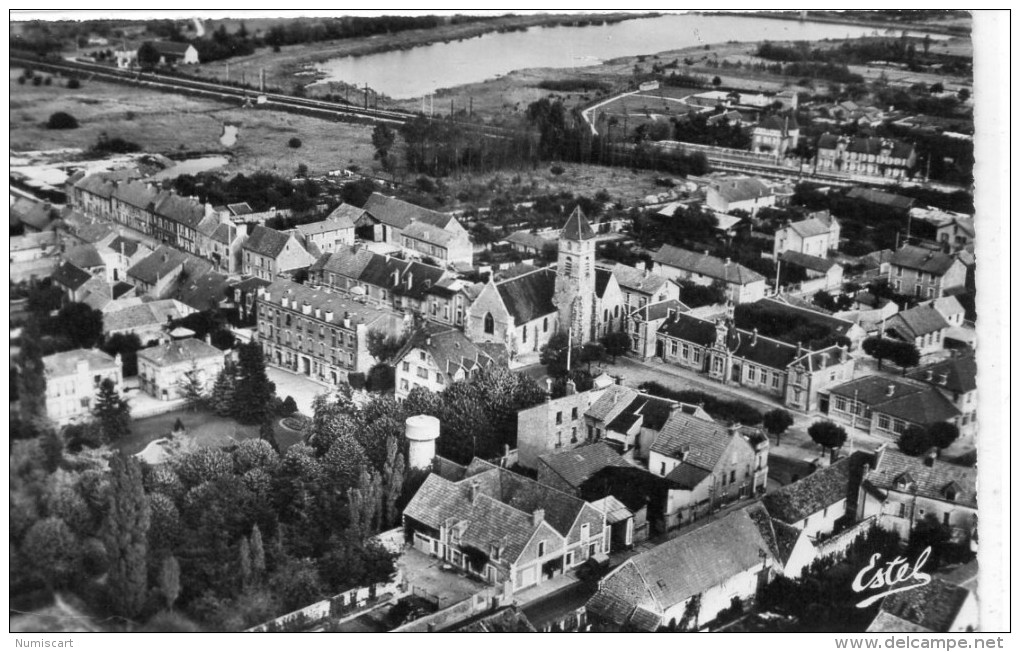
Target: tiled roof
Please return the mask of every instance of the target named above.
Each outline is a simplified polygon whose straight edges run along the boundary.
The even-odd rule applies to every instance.
[[[186,279],[178,288],[174,298],[197,311],[208,310],[212,307],[218,307],[220,303],[226,299],[230,288],[230,280],[226,275],[215,272],[209,272],[200,276]]]
[[[560,234],[561,239],[578,241],[591,239],[595,237],[595,233],[578,205],[568,218]]]
[[[895,314],[886,321],[886,329],[893,331],[906,341],[913,342],[915,338],[946,329],[949,325],[941,314],[930,305],[921,305]]]
[[[476,620],[471,620],[467,624],[454,626],[452,631],[466,633],[532,633],[537,631],[522,611],[517,606],[510,606],[499,610],[489,615],[484,616]]]
[[[497,361],[478,345],[474,343],[459,329],[449,326],[427,322],[415,331],[394,358],[392,364],[395,366],[415,349],[426,351],[432,358],[440,370],[452,377],[459,369],[466,373],[481,367],[487,367]]]
[[[80,288],[82,295],[81,302],[97,310],[101,310],[109,304],[113,299],[113,294],[111,286],[103,278],[93,277]]]
[[[723,199],[729,203],[750,200],[770,196],[774,194],[771,189],[758,179],[749,177],[747,178],[723,179],[714,184],[715,189]]]
[[[21,197],[17,197],[10,206],[10,211],[11,217],[16,217],[20,222],[41,230],[45,229],[50,223],[52,206],[48,203],[38,202]]]
[[[704,593],[751,569],[762,566],[762,554],[774,561],[776,557],[775,537],[768,518],[760,504],[754,504],[705,523],[647,551],[630,558],[602,581],[597,595],[606,594],[620,602],[611,613],[625,613],[626,606],[639,607],[660,615],[665,611],[684,602],[692,596]],[[600,611],[607,601],[603,598],[595,602],[593,597],[588,606]]]
[[[608,270],[596,267],[595,270],[595,287],[596,297],[603,298],[606,289],[613,274]]]
[[[884,611],[880,611],[872,622],[871,622],[866,630],[867,633],[895,633],[899,634],[916,633],[932,633],[931,631],[919,625]]]
[[[250,205],[246,202],[239,202],[239,203],[226,204],[226,209],[234,216],[242,216],[250,214],[254,212]]]
[[[579,487],[596,472],[608,466],[630,466],[612,446],[602,442],[597,442],[563,452],[547,454],[540,457],[541,461],[559,476],[567,483],[574,487]]]
[[[611,495],[591,503],[596,509],[606,514],[606,520],[608,524],[613,524],[625,521],[633,517],[633,513],[620,501]]]
[[[873,458],[871,454],[860,451],[856,451],[850,455],[791,484],[769,493],[764,497],[763,502],[771,517],[789,525],[795,524],[825,508],[833,506],[845,499],[850,501],[851,493],[856,494],[857,488],[852,481],[855,477],[858,481],[861,467],[866,463],[871,463]]]
[[[341,248],[338,252],[324,254],[317,259],[315,263],[311,266],[310,271],[316,271],[321,270],[356,280],[360,279],[361,274],[365,268],[375,255],[370,250],[356,247]]]
[[[414,222],[403,229],[402,235],[417,240],[435,244],[446,247],[456,239],[456,234],[450,232],[443,229],[424,222]]]
[[[965,313],[965,309],[955,295],[947,295],[934,299],[928,303],[933,307],[942,315],[947,318],[950,316]]]
[[[134,256],[141,244],[138,240],[122,236],[118,236],[111,241],[107,246],[107,248],[128,257]]]
[[[678,300],[674,299],[669,299],[646,305],[644,308],[633,311],[630,316],[631,319],[643,321],[653,321],[667,318],[671,313],[676,314],[683,313],[689,311],[689,307]]]
[[[179,319],[187,314],[187,310],[182,310],[179,302],[167,299],[137,304],[109,312],[104,313],[104,329],[108,332],[117,332],[165,325],[171,320]]]
[[[187,254],[167,245],[163,245],[130,268],[127,272],[128,276],[132,277],[149,284],[154,284],[175,270],[186,262]]]
[[[74,234],[77,239],[89,243],[96,243],[106,238],[115,232],[111,224],[100,222],[83,225],[74,230]]]
[[[278,279],[265,289],[266,297],[260,296],[259,300],[279,305],[284,296],[300,305],[307,303],[311,306],[313,315],[316,308],[320,310],[323,322],[328,311],[333,313],[332,323],[341,324],[345,318],[349,318],[354,324],[363,323],[369,326],[380,324],[385,332],[396,332],[403,319],[390,311],[382,310],[335,293],[317,289],[285,279]]]
[[[829,271],[833,267],[839,264],[836,261],[806,254],[792,250],[786,250],[780,254],[780,259],[784,262],[807,269],[824,273]]]
[[[51,277],[53,281],[64,287],[72,290],[76,290],[80,288],[91,279],[91,275],[86,271],[81,269],[69,262],[63,262],[56,270]]]
[[[230,245],[237,237],[238,230],[236,226],[232,224],[218,223],[212,234],[212,239],[221,244]]]
[[[93,244],[83,244],[70,248],[64,252],[63,258],[67,261],[82,269],[87,269],[95,267],[103,267],[105,263]]]
[[[143,359],[151,362],[157,366],[163,367],[184,362],[200,361],[209,358],[219,359],[223,358],[223,352],[204,341],[192,338],[169,342],[145,349],[139,350],[137,354],[139,359]]]
[[[88,193],[107,199],[112,197],[117,186],[113,183],[102,174],[93,174],[83,178],[75,184],[75,188]]]
[[[929,383],[953,393],[967,393],[976,389],[976,359],[973,351],[963,355],[955,356],[934,364],[926,366],[913,372],[907,376],[912,379]]]
[[[801,318],[816,324],[822,325],[844,337],[854,326],[853,322],[835,317],[813,306],[809,308],[802,305],[791,303],[791,299],[784,297],[783,299],[769,298],[762,299],[752,304],[773,311],[778,311],[794,317]],[[753,322],[749,321],[743,321],[737,325],[744,329],[752,329],[758,325]],[[737,310],[737,316],[744,314]]]
[[[256,291],[263,287],[267,287],[272,284],[270,281],[255,277],[249,277],[235,283],[230,286],[232,289],[239,290],[243,292]]]
[[[659,610],[655,599],[635,565],[624,562],[586,604],[586,611],[591,615],[619,626],[630,624],[636,628],[640,625],[643,631],[656,631],[660,623],[651,624],[645,617],[639,617],[636,623],[631,623],[631,618],[639,607],[643,607],[642,612]]]
[[[556,239],[545,238],[538,234],[534,234],[527,230],[520,230],[512,233],[503,239],[507,242],[536,249],[540,251],[546,247],[556,248]]]
[[[517,327],[537,318],[557,312],[553,299],[555,290],[556,272],[546,268],[495,284],[507,310],[514,319]]]
[[[933,387],[916,381],[900,378],[867,376],[830,388],[832,394],[858,400],[867,405],[875,412],[882,413],[914,423],[929,424],[948,420],[959,415],[959,411]]]
[[[890,260],[891,264],[906,268],[929,273],[941,276],[947,272],[957,259],[951,255],[908,244],[903,246],[893,254]]]
[[[858,199],[875,204],[889,207],[894,209],[906,211],[914,204],[914,199],[886,192],[868,188],[855,187],[847,194],[847,198],[852,199]]]
[[[968,597],[970,592],[965,588],[953,585],[938,578],[932,578],[928,584],[902,592],[886,596],[881,603],[880,614],[885,613],[916,625],[924,631],[937,632],[948,632]]]
[[[910,456],[888,447],[877,453],[877,466],[866,475],[864,481],[871,487],[884,491],[903,491],[932,499],[977,509],[976,481],[978,472],[975,468],[956,465],[937,459]],[[914,484],[904,488],[897,487],[897,481],[907,474]],[[946,491],[951,488],[956,490],[956,498],[950,498]]]
[[[282,252],[290,239],[291,235],[260,225],[256,225],[242,246],[244,250],[274,259],[276,259]]]
[[[739,264],[709,255],[705,253],[697,253],[669,245],[663,245],[652,257],[653,261],[662,265],[724,281],[731,284],[744,285],[764,280],[764,276]]]
[[[76,372],[78,362],[83,360],[87,363],[90,370],[105,370],[117,366],[114,357],[96,349],[75,349],[46,356],[42,359],[47,377],[54,378],[66,376]]]
[[[710,346],[716,341],[716,323],[681,313],[675,313],[673,317],[663,322],[659,328],[658,332],[670,337],[704,346]]]
[[[337,231],[353,229],[354,226],[349,219],[333,219],[329,218],[321,221],[299,225],[295,227],[297,231],[305,235],[317,235]]]
[[[640,393],[636,390],[620,385],[609,385],[604,391],[587,410],[585,414],[598,421],[606,421],[618,414]]]
[[[146,210],[152,210],[154,204],[160,197],[160,192],[148,184],[138,181],[128,181],[117,184],[113,192],[112,197],[117,200],[139,209]]]
[[[442,229],[446,229],[450,223],[456,221],[453,216],[431,210],[391,197],[374,192],[365,203],[364,210],[381,222],[397,229],[403,230],[412,223],[418,221],[427,223]]]
[[[648,295],[653,294],[669,281],[663,276],[618,263],[610,268],[622,289]]]
[[[11,237],[9,243],[9,252],[26,251],[34,249],[45,249],[51,247],[56,247],[59,243],[58,234],[54,231],[45,231],[38,233],[27,233],[23,235]]]
[[[817,217],[813,216],[803,220],[791,223],[788,227],[801,237],[805,238],[828,234],[831,229],[831,222],[827,223]]]
[[[349,204],[342,203],[328,215],[326,220],[337,223],[345,227],[353,228],[358,220],[361,218],[365,210]]]
[[[666,422],[653,441],[651,451],[682,461],[681,467],[690,466],[709,473],[714,470],[734,435],[727,427],[689,415],[681,411],[677,411]]]

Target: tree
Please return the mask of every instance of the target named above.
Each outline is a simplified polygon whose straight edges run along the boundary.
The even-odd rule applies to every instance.
[[[185,400],[189,410],[196,411],[200,409],[204,404],[206,400],[204,389],[204,384],[199,376],[200,372],[194,362],[191,368],[185,373],[179,382],[179,387],[182,395]]]
[[[220,416],[229,416],[233,414],[234,406],[234,396],[236,384],[236,367],[233,362],[228,361],[218,375],[212,389],[209,401],[215,413]]]
[[[390,360],[397,354],[407,341],[408,336],[405,332],[399,336],[393,335],[377,329],[372,329],[367,332],[366,346],[369,353],[379,362],[386,362]]]
[[[241,537],[239,545],[238,555],[238,559],[241,583],[242,588],[247,588],[251,582],[253,573],[251,556],[250,543],[246,537]]]
[[[602,360],[605,353],[605,347],[600,341],[592,341],[583,345],[581,351],[580,362],[588,364],[588,371],[590,372],[592,362],[598,362]]]
[[[311,604],[322,597],[322,582],[314,563],[311,559],[290,560],[279,568],[270,579],[270,589],[280,600],[283,611],[290,611]]]
[[[111,564],[108,579],[116,610],[120,615],[131,618],[137,615],[144,606],[147,595],[147,559],[148,551],[147,538],[150,522],[149,506],[143,489],[141,467],[136,458],[117,455],[110,460],[111,474],[108,509],[105,531]]]
[[[916,456],[926,453],[933,446],[929,433],[922,427],[911,423],[901,434],[898,440],[898,445],[901,451],[907,455]]]
[[[971,91],[966,88],[961,88],[958,92],[957,96],[961,102],[965,102],[970,99],[971,95]]]
[[[237,380],[233,395],[233,415],[242,424],[264,424],[271,418],[275,388],[270,382],[266,373],[265,364],[261,347],[258,342],[254,341],[238,346],[238,355]]]
[[[130,434],[131,430],[130,425],[131,420],[128,402],[122,398],[111,379],[106,378],[101,383],[92,412],[98,423],[105,440],[109,442],[115,442]]]
[[[65,112],[58,112],[51,114],[47,122],[47,128],[53,130],[62,130],[75,129],[79,127],[78,121],[71,115]]]
[[[602,342],[606,353],[612,356],[614,364],[618,355],[624,355],[629,351],[631,344],[630,337],[623,331],[612,331],[604,335]]]
[[[152,42],[145,42],[139,48],[137,52],[137,59],[140,66],[144,69],[150,69],[159,64],[161,57],[160,53]]]
[[[905,376],[907,369],[918,365],[920,361],[920,352],[914,344],[907,342],[901,342],[893,340],[887,340],[890,344],[887,353],[888,359],[900,368]]]
[[[763,417],[763,425],[765,430],[776,437],[776,445],[779,446],[781,436],[794,422],[792,415],[788,411],[777,408],[766,413]]]
[[[714,78],[713,76],[712,82],[713,86],[717,87],[721,86],[722,82],[722,80],[719,76],[715,76]]]
[[[375,151],[374,158],[381,161],[384,169],[388,169],[390,165],[390,161],[389,154],[395,143],[396,134],[390,127],[384,124],[379,124],[374,127],[371,138]]]
[[[164,600],[167,609],[172,609],[180,594],[181,589],[180,566],[176,557],[172,555],[168,555],[161,564],[159,575],[159,590]]]
[[[42,349],[35,335],[25,332],[22,337],[21,346],[17,361],[20,368],[17,377],[17,383],[19,402],[19,409],[22,419],[27,420],[46,418],[46,384],[44,364],[42,358]]]
[[[889,340],[879,337],[869,337],[862,342],[862,350],[868,355],[876,359],[879,371],[882,367],[883,360],[889,358],[890,348],[888,345]]]
[[[929,92],[932,94],[940,94],[945,91],[944,86],[941,82],[936,82],[930,86]]]
[[[844,428],[828,420],[814,422],[808,429],[808,434],[814,442],[826,449],[837,449],[842,447],[845,443],[847,439],[847,434]]]
[[[295,149],[300,148],[302,144],[301,138],[293,137],[288,140],[288,146]]]
[[[69,342],[72,348],[95,348],[103,341],[103,314],[84,303],[70,303],[61,308],[56,317],[49,324],[49,330],[53,335],[66,338]]]
[[[252,570],[255,581],[259,581],[264,575],[266,568],[266,563],[265,552],[261,532],[257,524],[252,529],[250,537],[250,545],[252,565]]]
[[[32,570],[51,588],[61,588],[71,583],[79,568],[80,558],[80,544],[73,531],[62,519],[53,516],[37,521],[28,529],[20,549]]]
[[[952,445],[958,438],[960,433],[958,428],[954,423],[948,422],[937,422],[928,427],[928,433],[931,443],[940,449],[945,449]]]
[[[101,347],[103,351],[112,356],[120,355],[122,362],[122,371],[125,378],[137,376],[137,351],[143,348],[139,336],[134,333],[114,333],[108,337]]]
[[[292,396],[288,395],[282,402],[280,410],[280,414],[284,416],[288,416],[297,413],[298,409],[296,402]]]

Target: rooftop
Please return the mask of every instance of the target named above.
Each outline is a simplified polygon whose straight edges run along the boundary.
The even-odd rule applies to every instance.
[[[970,467],[962,466],[924,456],[918,457],[910,456],[887,446],[876,454],[876,467],[863,477],[868,488],[884,493],[895,491],[913,494],[974,509],[977,509],[977,469]]]
[[[495,286],[507,310],[515,320],[515,324],[519,326],[543,316],[558,312],[553,300],[555,289],[556,272],[548,268],[543,268],[526,274],[499,282]]]
[[[45,372],[47,377],[54,378],[67,376],[76,373],[79,361],[84,361],[90,371],[105,371],[118,366],[114,357],[96,349],[75,349],[43,357]]]
[[[770,196],[774,194],[770,188],[759,179],[750,177],[722,179],[711,185],[726,202],[730,203],[750,200]]]
[[[889,263],[902,267],[941,276],[947,272],[957,260],[956,256],[908,244],[903,246],[892,255]]]
[[[564,239],[578,241],[591,239],[595,237],[595,233],[578,205],[568,218],[561,232],[560,238]]]
[[[249,235],[243,246],[244,250],[264,256],[275,259],[281,254],[290,239],[291,235],[260,225],[256,225]]]
[[[579,487],[595,473],[608,466],[614,466],[623,467],[630,466],[614,448],[605,442],[590,443],[567,451],[543,455],[539,458],[546,466],[558,475],[567,483],[575,488]]]
[[[932,305],[920,305],[913,308],[893,314],[886,322],[886,330],[892,330],[903,339],[909,342],[913,342],[915,338],[950,328],[943,316]]]
[[[698,253],[669,245],[664,245],[652,255],[652,260],[660,265],[672,267],[688,272],[696,273],[711,278],[721,280],[729,284],[744,285],[765,280],[764,276],[742,265],[704,253]]]
[[[861,451],[856,451],[850,455],[791,484],[769,493],[764,497],[763,502],[771,517],[787,524],[793,525],[826,508],[837,504],[842,500],[854,501],[858,486],[853,481],[859,482],[861,470],[864,464],[872,462],[872,455]]]
[[[188,362],[193,362],[209,358],[222,359],[223,352],[204,341],[192,338],[176,340],[141,350],[137,353],[139,359],[148,361],[159,367],[163,367]]]
[[[872,411],[881,413],[910,422],[924,425],[948,420],[959,415],[959,411],[932,386],[909,379],[873,376],[865,376],[831,388],[831,394],[858,400],[871,408]]]

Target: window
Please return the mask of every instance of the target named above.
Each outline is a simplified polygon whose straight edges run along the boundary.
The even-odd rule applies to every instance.
[[[661,462],[660,471],[660,475],[665,477],[666,473],[666,464],[665,462]]]
[[[410,366],[408,361],[404,361],[402,364],[402,371],[405,372],[409,372],[410,370]]]
[[[577,434],[577,427],[572,427],[571,432],[571,443],[575,445],[578,441]]]
[[[587,440],[591,440],[593,436],[593,428],[590,424],[587,427]]]
[[[890,419],[887,415],[883,414],[879,414],[877,418],[877,424],[878,428],[886,430],[890,430]]]
[[[441,372],[436,372],[436,383],[440,385],[443,385],[445,381]]]
[[[678,348],[678,344],[675,340],[671,340],[670,343],[670,354],[675,356],[676,355],[677,355]]]
[[[538,542],[537,556],[541,557],[544,556],[546,552],[546,543],[544,540]]]
[[[692,359],[694,363],[700,363],[701,359],[701,350],[697,348],[696,347],[693,351],[693,357]]]
[[[573,407],[571,411],[571,419],[573,420],[577,420],[578,418],[578,409],[577,407]]]
[[[682,350],[681,356],[685,359],[689,358],[689,349],[690,349],[689,345],[685,343],[685,344],[682,345],[681,352]],[[674,353],[675,355],[675,351],[674,349]]]
[[[735,482],[736,477],[735,474],[735,470],[731,470],[730,472],[729,481],[731,484]]]
[[[943,513],[943,523],[946,527],[950,525],[950,511],[949,513],[948,511]]]
[[[839,411],[847,411],[847,401],[845,397],[839,396],[835,396],[833,402],[834,408]]]
[[[428,369],[424,367],[417,367],[417,376],[427,380],[429,375]]]
[[[763,368],[759,370],[759,382],[763,384],[767,382],[767,375],[768,375],[767,371]]]
[[[773,389],[779,389],[781,382],[780,378],[780,374],[776,373],[773,373],[772,378],[771,385]]]
[[[491,313],[486,313],[483,322],[483,329],[486,334],[494,334],[494,320]]]
[[[522,342],[525,343],[527,342],[527,327],[525,326],[522,330]]]
[[[548,318],[546,317],[547,318],[543,318],[543,332],[548,332]]]
[[[400,386],[401,390],[408,390],[409,386],[408,381],[407,379],[401,379]]]
[[[556,425],[558,425],[562,424],[563,420],[563,415],[562,411],[558,411],[556,414],[555,421]]]

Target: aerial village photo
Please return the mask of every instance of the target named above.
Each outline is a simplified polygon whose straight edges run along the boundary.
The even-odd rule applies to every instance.
[[[978,508],[978,450],[982,451],[981,489],[995,488],[983,409],[1007,410],[979,384],[977,252],[986,252],[995,216],[976,210],[975,143],[988,123],[975,120],[977,10],[716,11],[331,11],[319,12],[11,12],[9,27],[10,328],[9,629],[21,647],[78,647],[77,633],[439,633],[608,632],[911,635],[1008,631],[1008,603],[997,621],[981,620],[1009,571],[978,560],[1009,491]],[[1005,364],[1009,344],[982,339]]]

